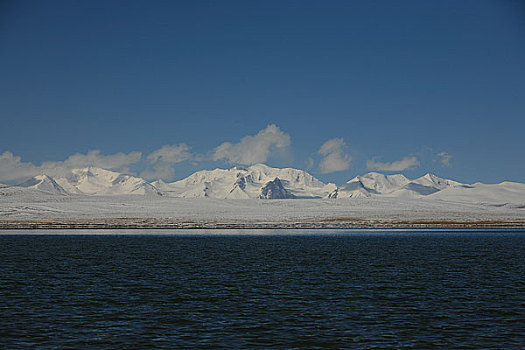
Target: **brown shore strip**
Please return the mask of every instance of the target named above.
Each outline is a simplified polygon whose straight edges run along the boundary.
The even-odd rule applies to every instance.
[[[45,220],[0,220],[0,230],[6,230],[21,229],[25,230],[84,229],[203,229],[415,229],[438,228],[525,228],[525,220],[504,221],[497,220],[448,221],[438,220],[434,221],[430,220],[401,221],[391,220],[370,220],[355,218],[342,218],[315,220],[309,221],[304,220],[298,221],[269,222],[255,221],[237,221],[227,222],[186,220],[188,221],[176,221],[169,219],[139,218],[116,218],[112,219],[67,219]]]

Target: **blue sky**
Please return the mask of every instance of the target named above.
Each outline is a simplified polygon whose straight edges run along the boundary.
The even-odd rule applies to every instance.
[[[179,179],[201,168],[225,167],[262,161],[270,165],[306,168],[322,180],[340,183],[371,170],[401,172],[412,178],[430,172],[465,182],[525,181],[525,6],[518,1],[279,1],[3,1],[0,8],[0,182],[12,182],[39,171],[87,164],[129,171],[151,178]]]

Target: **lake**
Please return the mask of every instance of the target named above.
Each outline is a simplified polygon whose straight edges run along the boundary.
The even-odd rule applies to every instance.
[[[224,231],[63,231],[34,234],[30,232],[6,232],[0,236],[0,342],[5,349],[40,348],[228,348],[416,348],[496,348],[517,349],[525,347],[525,230],[330,231],[294,230]]]

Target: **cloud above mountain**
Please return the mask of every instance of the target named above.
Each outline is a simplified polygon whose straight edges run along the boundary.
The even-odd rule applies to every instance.
[[[374,160],[376,159],[371,159],[367,161],[367,167],[369,170],[386,171],[401,171],[409,169],[418,166],[419,162],[417,158],[413,156],[409,157],[404,157],[400,160],[391,162],[390,163],[386,162],[381,162]]]
[[[44,162],[39,166],[29,162],[23,162],[21,158],[8,151],[4,152],[0,155],[0,181],[12,181],[31,177],[45,173],[53,176],[62,175],[70,170],[75,168],[96,167],[112,170],[126,171],[128,166],[133,165],[142,159],[142,152],[137,152],[123,153],[121,152],[109,155],[104,155],[98,150],[92,150],[85,154],[77,153],[70,156],[63,161],[50,161]]]
[[[335,172],[347,170],[350,166],[351,159],[349,155],[344,152],[346,145],[343,138],[334,138],[330,139],[323,144],[318,151],[318,154],[324,156],[319,165],[319,169],[322,174]]]
[[[139,176],[149,179],[164,179],[168,180],[174,177],[174,165],[188,160],[201,161],[208,158],[191,152],[191,147],[184,143],[166,145],[152,152],[144,157],[142,152],[118,153],[106,155],[99,150],[90,150],[86,154],[80,153],[73,154],[63,161],[47,161],[39,165],[22,161],[21,157],[7,151],[0,154],[0,181],[19,181],[44,173],[53,176],[62,175],[76,168],[95,167],[129,173],[131,168],[142,169]],[[236,163],[246,165],[265,162],[273,155],[286,152],[291,143],[290,136],[273,123],[256,134],[243,137],[238,143],[225,142],[213,150],[211,159],[216,160],[226,160],[231,163]]]
[[[450,168],[451,166],[450,159],[451,161],[452,156],[449,154],[445,152],[441,152],[437,154],[443,167]]]
[[[39,174],[39,170],[40,168],[29,162],[23,162],[19,156],[15,156],[12,152],[4,151],[0,156],[0,181],[11,181],[19,179],[28,178]]]
[[[215,148],[212,156],[213,160],[226,160],[230,163],[247,165],[266,162],[270,156],[272,151],[283,151],[291,145],[290,136],[274,124],[270,124],[264,129],[260,131],[255,135],[249,135],[244,137],[237,143],[226,142]]]
[[[142,156],[142,152],[136,152],[124,153],[120,152],[108,155],[104,155],[98,150],[91,150],[85,154],[79,153],[73,154],[63,161],[44,162],[41,166],[41,168],[46,170],[46,172],[55,172],[68,171],[69,169],[89,167],[97,167],[112,170],[123,170],[141,160]]]
[[[291,154],[291,136],[274,124],[270,124],[255,134],[242,137],[238,142],[225,142],[207,152],[199,153],[193,152],[191,147],[185,143],[171,144],[165,145],[147,154],[137,151],[126,153],[103,154],[100,150],[91,150],[86,153],[76,153],[61,161],[46,161],[39,165],[31,162],[25,162],[20,157],[8,151],[0,153],[0,182],[15,183],[37,175],[46,174],[52,176],[61,176],[76,168],[95,167],[140,176],[148,180],[171,180],[175,178],[176,164],[187,162],[196,167],[203,161],[207,167],[212,161],[242,165],[250,165],[258,163],[281,162],[286,166],[292,165],[286,157]],[[348,152],[348,148],[343,138],[332,138],[324,142],[318,150],[303,161],[307,169],[316,169],[321,174],[326,174],[348,170],[354,161]],[[366,163],[368,170],[387,171],[402,171],[419,166],[419,160],[414,156],[408,156],[394,162],[382,162],[377,158],[369,159]],[[432,152],[433,161],[440,161],[443,167],[450,167],[451,155],[445,152],[438,153]]]
[[[140,176],[148,180],[155,179],[171,179],[174,175],[173,165],[196,157],[190,152],[190,147],[183,143],[176,145],[166,145],[159,149],[149,154],[146,158],[149,166],[143,171],[141,172]]]

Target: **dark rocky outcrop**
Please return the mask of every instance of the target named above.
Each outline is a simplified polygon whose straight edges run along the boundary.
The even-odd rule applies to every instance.
[[[280,179],[276,177],[273,181],[267,182],[261,189],[261,193],[259,198],[264,199],[291,199],[296,197],[293,194],[284,188]]]

